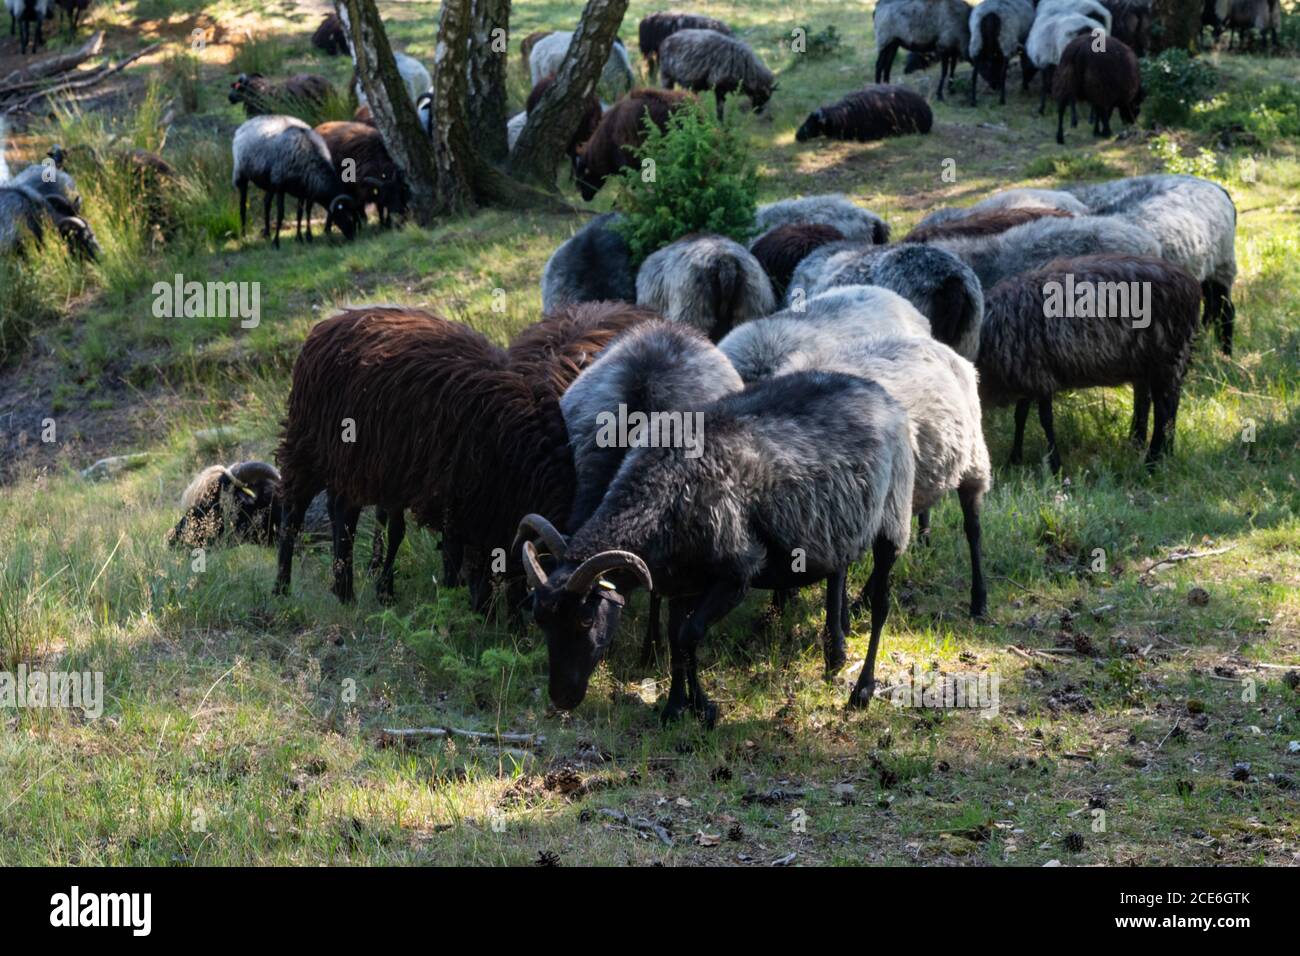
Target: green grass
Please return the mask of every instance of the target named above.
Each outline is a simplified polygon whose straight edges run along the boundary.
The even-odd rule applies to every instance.
[[[62,451],[27,454],[0,496],[0,670],[25,662],[105,673],[105,715],[93,722],[56,710],[0,710],[0,864],[529,863],[546,850],[567,864],[767,862],[795,851],[797,863],[1140,864],[1294,863],[1299,835],[1294,796],[1275,775],[1300,776],[1287,742],[1300,738],[1300,697],[1282,678],[1300,663],[1300,375],[1298,239],[1300,166],[1292,136],[1225,140],[1218,120],[1160,131],[1185,159],[1207,149],[1239,208],[1238,349],[1231,361],[1199,342],[1182,404],[1175,454],[1149,475],[1126,442],[1129,390],[1097,390],[1060,398],[1056,420],[1069,480],[1053,479],[1041,465],[999,468],[984,511],[991,620],[976,625],[966,617],[967,561],[955,502],[935,509],[933,542],[903,556],[878,672],[890,684],[920,668],[999,675],[999,715],[874,706],[866,716],[843,711],[848,685],[820,680],[820,592],[809,591],[776,622],[758,595],[709,635],[702,678],[723,709],[719,728],[660,727],[652,701],[667,692],[666,661],[643,671],[636,660],[645,602],[635,600],[614,653],[573,715],[547,710],[544,643],[476,618],[462,592],[438,590],[436,541],[417,531],[402,548],[395,608],[381,608],[363,579],[356,607],[341,608],[327,592],[328,553],[314,547],[299,559],[292,596],[272,598],[273,555],[252,547],[212,550],[202,571],[162,543],[186,481],[203,464],[272,455],[293,358],[310,325],[339,305],[377,300],[433,307],[502,341],[537,317],[545,257],[582,219],[494,210],[436,226],[271,250],[253,228],[240,240],[227,141],[241,114],[218,94],[236,67],[230,46],[200,54],[208,94],[197,113],[178,115],[164,148],[186,184],[166,206],[179,228],[160,246],[121,197],[132,186],[115,165],[85,163],[120,140],[154,149],[163,102],[145,99],[127,124],[72,113],[36,136],[32,156],[57,137],[69,149],[106,257],[91,268],[49,257],[20,294],[43,310],[0,313],[5,392],[20,388],[57,424]],[[961,92],[936,108],[933,134],[870,144],[795,144],[793,133],[810,109],[865,81],[872,61],[869,10],[830,0],[788,8],[765,0],[699,6],[731,22],[781,74],[769,116],[742,121],[760,166],[760,199],[843,190],[905,232],[930,209],[1004,188],[1155,171],[1172,159],[1148,134],[1096,142],[1083,124],[1056,146],[1054,118],[1036,116],[1037,92],[966,107]],[[232,320],[154,318],[152,285],[174,276],[261,282],[262,324],[248,331]],[[316,55],[305,41],[317,18],[283,10],[241,22],[279,73],[322,69],[342,90],[351,65]],[[1203,115],[1247,113],[1255,91],[1300,80],[1296,59],[1214,54],[1222,85]],[[548,741],[535,757],[452,743],[380,747],[380,728],[431,724],[543,733]],[[385,5],[394,46],[432,62],[432,4]],[[108,428],[121,429],[104,453],[148,452],[145,466],[95,484],[75,474],[94,457],[75,442]],[[572,4],[521,2],[511,34],[571,24]],[[834,23],[843,43],[832,56],[801,59],[787,48],[795,22],[814,36]],[[610,824],[604,806],[668,823],[674,848]],[[984,425],[995,463],[1009,455],[1010,410],[988,409]],[[630,41],[650,2],[635,0],[621,34]],[[1223,553],[1147,570],[1176,550]],[[512,40],[512,108],[527,89]],[[1046,449],[1032,425],[1026,447],[1031,462]],[[859,660],[866,644],[858,621],[849,647]],[[183,14],[186,5],[152,2],[142,9]],[[903,80],[928,92],[936,71]],[[1068,833],[1084,836],[1081,853],[1063,848]],[[1249,780],[1231,779],[1235,763],[1251,764]],[[223,425],[216,447],[196,435]],[[554,770],[573,765],[580,789]]]

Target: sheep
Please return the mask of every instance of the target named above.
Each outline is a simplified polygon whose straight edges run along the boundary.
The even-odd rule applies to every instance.
[[[810,223],[831,226],[839,230],[846,240],[858,240],[880,244],[888,242],[891,230],[881,217],[855,204],[843,194],[835,193],[781,200],[759,206],[756,212],[755,225],[757,231],[765,232],[777,226],[792,223]]]
[[[890,569],[908,543],[914,466],[905,411],[877,384],[853,376],[819,372],[799,372],[764,381],[713,402],[701,411],[709,437],[698,450],[644,446],[631,450],[596,511],[564,544],[550,571],[544,570],[532,539],[547,520],[539,515],[520,525],[521,553],[533,597],[533,619],[544,630],[548,644],[550,701],[568,711],[582,703],[591,675],[612,643],[627,590],[639,584],[670,599],[671,688],[661,718],[666,724],[689,710],[710,727],[718,713],[699,683],[697,647],[710,625],[740,605],[750,588],[787,589],[827,580],[828,625],[842,625],[840,599],[848,566],[871,547],[876,578],[871,599],[871,638],[866,660],[849,699],[850,706],[867,707],[874,689],[874,665],[888,610]]]
[[[21,54],[27,54],[30,40],[30,52],[34,54],[45,42],[42,30],[44,21],[53,14],[53,0],[5,0],[5,6],[11,16],[11,36],[14,32],[15,22],[18,29]],[[35,35],[31,34],[32,24],[35,24]]]
[[[361,104],[354,110],[353,114],[352,121],[377,128],[373,116],[372,112],[368,104]],[[425,126],[425,122],[422,118],[421,125]]]
[[[556,31],[545,30],[540,31],[535,31],[527,35],[520,43],[520,55],[525,73],[531,73],[530,68],[530,61],[531,51],[539,41],[550,35]]]
[[[756,259],[741,245],[725,237],[713,235],[694,235],[678,240],[656,251],[644,260],[636,277],[637,304],[654,308],[670,320],[689,323],[716,341],[736,325],[774,312],[776,304],[770,281]]]
[[[279,249],[279,233],[283,223],[285,194],[298,198],[299,236],[305,205],[307,216],[307,238],[311,238],[310,221],[312,205],[319,203],[327,209],[325,233],[337,224],[345,238],[350,240],[355,234],[356,205],[334,167],[324,140],[304,122],[291,116],[255,116],[236,128],[232,143],[233,165],[233,184],[240,192],[241,237],[246,228],[248,187],[250,182],[265,191],[263,237],[270,237],[271,205],[273,199],[279,200],[273,245]]]
[[[1086,216],[1091,212],[1082,202],[1070,193],[1062,191],[1032,188],[1015,188],[995,193],[968,208],[942,208],[927,215],[917,225],[916,229],[924,229],[943,224],[952,224],[963,218],[1000,210],[1055,210],[1075,216]]]
[[[573,162],[574,176],[583,199],[591,202],[609,176],[636,164],[634,150],[640,147],[645,137],[644,117],[648,116],[651,122],[662,131],[671,113],[690,99],[692,95],[686,92],[651,89],[637,89],[611,106],[604,114],[591,137],[579,150]]]
[[[545,77],[551,74],[558,75],[574,35],[572,31],[556,31],[537,41],[528,56],[530,82],[534,87]],[[634,78],[627,52],[621,41],[615,38],[600,75],[598,86],[609,99],[616,99],[632,89]]]
[[[983,0],[971,10],[969,22],[969,55],[973,68],[971,81],[970,104],[976,105],[978,78],[982,75],[992,88],[1000,92],[1000,105],[1006,104],[1007,73],[1011,60],[1026,41],[1035,16],[1035,9],[1030,0]],[[1022,55],[1022,71],[1025,67],[1025,60]]]
[[[679,31],[686,29],[707,29],[729,36],[733,35],[733,29],[722,21],[707,16],[671,11],[650,14],[641,20],[638,27],[639,49],[646,63],[648,76],[654,81],[658,71],[660,46],[666,38]]]
[[[359,219],[364,221],[366,205],[373,202],[381,225],[389,223],[392,212],[403,216],[406,210],[406,186],[401,170],[392,160],[377,129],[361,123],[342,121],[332,121],[318,125],[315,130],[327,147],[333,166],[354,204]]]
[[[1010,206],[979,211],[936,220],[928,224],[917,224],[900,242],[929,242],[937,239],[964,236],[981,236],[998,234],[1016,226],[1045,217],[1072,218],[1072,213],[1055,208],[1024,206],[1018,207]]]
[[[73,177],[63,169],[64,153],[61,147],[54,145],[47,153],[47,161],[26,166],[3,185],[29,189],[46,199],[53,197],[61,199],[75,211],[81,211],[82,200]]]
[[[967,56],[971,42],[970,23],[971,6],[964,0],[892,0],[875,6],[873,18],[877,56],[875,67],[875,83],[888,83],[893,61],[899,47],[912,51],[939,54],[941,69],[937,90],[938,100],[943,101],[945,84],[949,83],[959,61]]]
[[[584,110],[578,125],[566,146],[565,154],[572,160],[577,156],[579,148],[591,138],[599,124],[603,114],[601,102],[594,93],[585,100]],[[556,83],[556,74],[548,74],[539,81],[530,92],[525,105],[525,115],[533,110],[541,100],[546,91]]]
[[[1231,293],[1237,270],[1235,255],[1236,208],[1229,194],[1216,183],[1193,176],[1164,174],[1138,177],[1073,188],[1071,192],[1098,216],[1112,217],[1146,230],[1160,241],[1161,257],[1187,271],[1201,283],[1205,323],[1215,325],[1223,353],[1231,355],[1235,314]]]
[[[627,243],[614,227],[624,218],[616,213],[607,213],[593,219],[556,249],[545,265],[541,281],[543,313],[550,313],[562,306],[600,300],[631,302],[636,300],[636,273]]]
[[[684,29],[673,33],[658,46],[661,78],[668,90],[678,85],[697,93],[709,90],[714,92],[718,120],[722,121],[725,97],[738,91],[749,97],[754,113],[762,112],[776,87],[775,77],[746,43],[731,36],[707,29]]]
[[[1147,408],[1154,401],[1154,430],[1146,458],[1149,466],[1166,453],[1171,443],[1182,384],[1198,322],[1200,291],[1193,276],[1162,259],[1146,256],[1098,255],[1054,261],[1042,268],[1004,281],[988,292],[977,367],[982,400],[995,405],[1016,402],[1012,463],[1020,462],[1025,422],[1031,402],[1036,401],[1053,473],[1062,467],[1053,425],[1052,397],[1062,390],[1133,384],[1135,391],[1133,437],[1145,445]]]
[[[1200,30],[1198,34],[1198,41],[1203,41],[1205,28],[1210,28],[1214,42],[1217,43],[1221,37],[1223,30],[1223,20],[1227,13],[1231,0],[1204,0],[1202,9]]]
[[[226,465],[212,465],[201,471],[184,490],[181,499],[182,518],[166,535],[165,540],[169,547],[208,547],[226,538],[271,546],[278,537],[281,504],[278,492],[280,473],[274,466],[259,460]]]
[[[431,141],[433,137],[433,92],[431,88],[421,93],[415,102],[417,115],[420,126]],[[369,117],[369,105],[362,105],[358,110],[365,109]],[[372,117],[368,121],[370,125],[374,125]]]
[[[1036,16],[1025,44],[1026,53],[1036,69],[1042,71],[1042,87],[1040,97],[1039,115],[1044,115],[1046,100],[1056,68],[1066,47],[1077,36],[1094,36],[1099,32],[1105,35],[1106,29],[1099,20],[1077,13],[1044,14],[1041,10]]]
[[[943,239],[930,244],[953,254],[964,261],[976,274],[986,292],[1006,278],[1041,267],[1054,259],[1109,253],[1143,256],[1160,256],[1162,244],[1154,235],[1137,225],[1107,216],[1084,216],[1076,218],[1042,218],[992,236]]]
[[[950,346],[967,359],[973,359],[977,352],[983,305],[983,289],[975,272],[955,254],[927,245],[909,244],[881,247],[846,245],[836,248],[824,246],[815,258],[806,259],[797,269],[787,292],[787,305],[797,306],[796,294],[814,295],[837,286],[869,285],[888,289],[904,297],[927,318],[934,338]]]
[[[843,241],[843,233],[833,226],[811,223],[790,223],[767,230],[750,244],[750,251],[769,277],[775,298],[783,300],[792,275],[797,265],[816,249],[828,243]]]
[[[74,256],[94,261],[98,258],[99,246],[93,231],[88,222],[78,214],[76,209],[59,195],[43,195],[29,186],[11,180],[0,186],[0,254],[15,251],[22,254],[25,244],[25,237],[29,235],[37,246],[43,243],[46,225],[52,225]]]
[[[392,51],[398,71],[412,103],[416,103],[424,92],[432,88],[432,80],[428,71],[420,61],[404,53]],[[352,87],[359,106],[367,105],[368,101],[360,78],[354,69],[354,76]]]
[[[92,4],[92,0],[55,0],[60,11],[60,22],[66,21],[68,37],[74,36],[83,16]]]
[[[1222,25],[1232,31],[1233,38],[1240,46],[1244,45],[1239,38],[1243,36],[1250,38],[1252,31],[1257,32],[1260,39],[1266,43],[1268,35],[1272,34],[1272,47],[1277,48],[1279,41],[1279,33],[1281,22],[1281,10],[1279,0],[1231,0],[1225,14],[1221,14]]]
[[[1103,5],[1111,14],[1111,35],[1127,44],[1139,58],[1145,56],[1150,43],[1150,32],[1153,14],[1150,0],[1102,0]]]
[[[1067,106],[1073,111],[1078,101],[1085,101],[1092,107],[1094,135],[1112,136],[1110,121],[1113,112],[1117,107],[1122,120],[1129,125],[1135,122],[1143,97],[1140,72],[1136,56],[1128,46],[1117,38],[1109,37],[1099,46],[1091,36],[1082,36],[1072,40],[1063,53],[1053,79],[1053,94],[1058,106],[1057,144],[1064,145],[1064,117]]]
[[[887,85],[869,85],[863,89],[849,94],[834,103],[820,107],[811,113],[795,133],[798,143],[822,136],[832,139],[865,142],[893,136],[930,132],[933,122],[933,114],[924,98],[904,87]]]
[[[1072,14],[1083,15],[1100,23],[1108,35],[1112,32],[1112,13],[1101,0],[1037,0],[1036,17],[1053,17]]]
[[[336,13],[331,13],[324,18],[312,36],[312,47],[321,50],[330,56],[336,56],[350,52],[350,43],[345,29],[342,22]]]
[[[335,93],[327,78],[314,74],[297,74],[277,83],[273,83],[258,73],[251,74],[241,73],[231,85],[228,95],[229,103],[242,104],[247,117],[280,114],[314,113]]]

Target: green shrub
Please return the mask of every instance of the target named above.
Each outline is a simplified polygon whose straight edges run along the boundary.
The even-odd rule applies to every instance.
[[[205,89],[201,76],[199,59],[187,49],[182,49],[172,53],[163,63],[163,77],[169,89],[174,91],[186,113],[197,113],[202,109]]]
[[[244,40],[239,46],[231,62],[231,73],[259,73],[269,77],[275,77],[282,72],[282,66],[287,54],[286,46],[279,38],[266,34],[257,34],[247,30]]]
[[[672,113],[664,132],[645,119],[648,131],[644,143],[635,153],[641,164],[623,171],[614,204],[626,217],[618,227],[637,263],[657,249],[690,233],[703,232],[722,235],[743,243],[753,234],[757,192],[757,170],[745,138],[736,125],[734,109],[725,122],[718,123],[700,104],[692,102]]]
[[[1024,175],[1028,177],[1052,177],[1064,180],[1075,180],[1100,179],[1119,175],[1119,171],[1115,167],[1097,155],[1085,153],[1069,153],[1056,155],[1049,154],[1036,157],[1025,166]]]
[[[1218,86],[1218,71],[1203,59],[1190,57],[1186,50],[1168,49],[1141,62],[1142,82],[1146,95],[1142,109],[1147,124],[1184,125],[1189,121],[1194,105],[1206,98]]]
[[[1159,135],[1151,141],[1150,148],[1161,161],[1165,171],[1169,173],[1190,175],[1212,179],[1217,178],[1218,170],[1218,158],[1212,150],[1201,148],[1195,156],[1182,154],[1179,144],[1166,135]]]

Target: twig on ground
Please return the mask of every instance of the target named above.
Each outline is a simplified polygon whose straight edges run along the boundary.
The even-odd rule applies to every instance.
[[[622,811],[611,808],[601,808],[598,812],[620,824],[642,833],[651,834],[657,838],[667,847],[673,847],[672,839],[664,828],[658,824],[644,817],[632,817]]]
[[[536,748],[544,746],[546,738],[542,735],[522,733],[502,733],[473,731],[451,727],[439,727],[430,726],[415,728],[385,728],[380,731],[380,745],[385,745],[455,737],[473,741],[478,744],[496,745],[504,749],[513,748]]]
[[[1235,549],[1236,544],[1217,549],[1201,552],[1191,552],[1180,554],[1176,553],[1149,566],[1141,574],[1148,574],[1159,568],[1185,561],[1219,555]]]

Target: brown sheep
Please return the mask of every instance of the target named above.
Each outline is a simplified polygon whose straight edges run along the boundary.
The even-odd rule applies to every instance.
[[[572,161],[577,155],[580,147],[590,139],[599,124],[603,114],[600,99],[593,93],[587,98],[584,112],[578,126],[566,147],[566,154]],[[549,74],[536,84],[528,96],[525,106],[525,113],[531,112],[541,100],[544,93],[554,85],[556,80],[555,74]]]
[[[1053,76],[1052,91],[1058,106],[1058,129],[1055,140],[1064,146],[1064,115],[1067,107],[1074,109],[1079,101],[1089,103],[1093,112],[1093,131],[1095,136],[1112,136],[1110,121],[1113,110],[1117,109],[1126,124],[1135,123],[1143,96],[1138,59],[1127,45],[1114,37],[1085,35],[1072,39],[1065,49]]]
[[[843,233],[833,226],[814,223],[797,222],[778,226],[762,234],[750,245],[750,250],[768,276],[776,299],[780,301],[784,298],[787,287],[797,265],[814,250],[829,243],[845,240]]]
[[[851,93],[834,103],[818,108],[805,121],[795,134],[798,142],[822,136],[837,140],[870,141],[898,135],[930,132],[933,122],[933,114],[924,97],[902,86],[875,84]]]
[[[296,74],[276,84],[257,73],[249,74],[241,73],[231,85],[228,98],[232,104],[242,103],[248,117],[272,114],[284,114],[301,117],[302,113],[320,108],[334,92],[332,86],[325,77],[314,74]]]
[[[321,50],[331,57],[351,52],[347,36],[341,21],[337,14],[331,13],[324,18],[313,35],[312,40],[313,47]]]
[[[376,128],[376,124],[374,120],[372,112],[368,104],[363,103],[354,110],[352,121]]]
[[[998,208],[975,212],[962,217],[916,227],[900,241],[923,243],[963,236],[984,236],[998,234],[1020,225],[1045,217],[1072,218],[1072,214],[1060,209],[1041,207],[1019,207],[1015,208]]]
[[[608,177],[636,163],[633,151],[643,143],[645,135],[643,119],[646,115],[661,130],[665,129],[669,114],[693,97],[687,92],[644,88],[634,90],[606,111],[595,131],[574,159],[574,172],[583,200],[591,201]]]
[[[392,160],[377,129],[363,123],[344,121],[329,121],[314,128],[327,145],[333,165],[356,203],[360,215],[364,220],[366,204],[374,203],[381,226],[387,224],[393,212],[404,214],[406,210],[404,181],[399,168]]]

